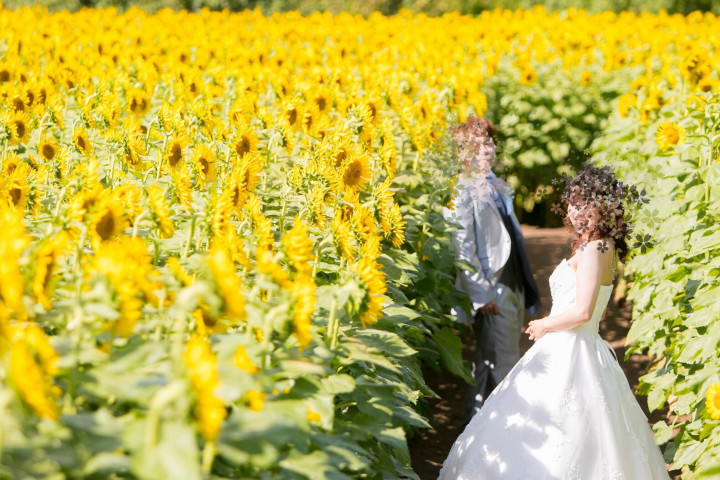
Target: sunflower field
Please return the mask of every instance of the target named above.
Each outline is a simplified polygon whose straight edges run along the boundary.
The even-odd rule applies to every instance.
[[[50,14],[42,8],[0,9],[0,478],[94,479],[239,478],[278,479],[417,478],[410,465],[406,435],[430,425],[422,415],[424,399],[435,394],[423,382],[421,364],[443,369],[471,381],[449,310],[469,300],[454,288],[455,266],[442,207],[452,201],[452,181],[459,169],[444,131],[470,114],[487,115],[499,126],[506,179],[515,187],[518,213],[544,209],[557,195],[550,180],[590,159],[613,163],[625,178],[663,188],[653,195],[660,213],[638,212],[640,237],[627,270],[635,274],[629,295],[637,304],[631,339],[660,359],[641,385],[653,408],[670,401],[676,423],[655,426],[669,461],[689,479],[720,462],[720,396],[717,317],[711,307],[717,287],[717,159],[718,19],[711,14],[681,15],[493,10],[475,17],[450,14],[435,18],[402,10],[396,15],[263,14],[258,10],[238,13],[93,9]],[[683,230],[661,226],[682,220]]]

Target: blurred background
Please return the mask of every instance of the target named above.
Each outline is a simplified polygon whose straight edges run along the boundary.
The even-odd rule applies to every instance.
[[[368,15],[376,11],[386,15],[393,15],[404,7],[415,13],[422,12],[433,16],[452,11],[458,11],[465,14],[477,14],[486,9],[503,8],[511,9],[524,8],[531,8],[536,5],[542,5],[551,10],[562,10],[573,7],[587,9],[590,13],[609,10],[613,11],[656,12],[663,9],[672,14],[677,13],[686,14],[696,10],[720,14],[720,2],[709,0],[548,0],[541,1],[533,0],[36,0],[6,0],[0,2],[6,8],[14,9],[20,6],[33,5],[45,6],[51,11],[67,9],[73,11],[83,7],[103,7],[114,6],[121,10],[136,6],[151,12],[164,8],[198,10],[206,7],[213,10],[227,9],[231,11],[260,8],[265,14],[295,10],[307,14],[318,11],[326,11],[333,14],[347,12],[355,14]]]

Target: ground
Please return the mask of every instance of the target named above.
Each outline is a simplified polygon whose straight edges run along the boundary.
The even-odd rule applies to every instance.
[[[464,422],[464,398],[466,387],[464,381],[445,372],[436,372],[430,369],[424,369],[426,382],[441,398],[431,401],[429,410],[426,415],[434,429],[421,431],[409,440],[413,468],[422,480],[435,480],[446,457]],[[571,236],[564,228],[546,229],[522,225],[522,229],[532,269],[544,303],[536,318],[542,318],[550,312],[551,301],[548,278],[561,259],[571,257]],[[600,334],[614,349],[622,367],[633,390],[637,389],[638,377],[644,374],[650,359],[642,355],[632,355],[625,361],[625,338],[630,325],[631,305],[615,295],[610,301],[600,327]],[[459,329],[458,333],[463,340],[464,356],[469,361],[474,349],[474,339],[469,330]],[[666,411],[648,412],[645,397],[637,397],[640,405],[652,424],[665,418]],[[524,334],[521,340],[521,355],[533,344]],[[674,471],[673,478],[680,478]]]

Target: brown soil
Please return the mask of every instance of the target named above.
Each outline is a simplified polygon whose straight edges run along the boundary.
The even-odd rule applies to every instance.
[[[463,380],[445,372],[424,368],[423,372],[427,383],[441,398],[430,402],[430,407],[426,415],[433,428],[421,431],[409,440],[413,468],[421,480],[436,480],[443,462],[464,424],[464,400],[466,385]],[[548,278],[561,259],[571,256],[571,237],[564,228],[546,229],[523,225],[522,229],[530,261],[543,303],[537,318],[545,317],[550,312],[551,301]],[[638,384],[638,378],[644,374],[650,359],[643,355],[632,355],[625,361],[625,338],[630,325],[632,306],[621,298],[612,298],[609,304],[605,316],[600,325],[600,334],[614,349],[631,387],[635,390]],[[474,350],[474,338],[469,328],[460,328],[457,333],[462,337],[465,358],[469,363]],[[666,411],[648,412],[647,403],[644,397],[637,397],[639,403],[649,420],[650,425],[666,418]],[[521,340],[521,355],[534,343],[524,334]],[[679,472],[671,472],[673,479],[679,478]]]

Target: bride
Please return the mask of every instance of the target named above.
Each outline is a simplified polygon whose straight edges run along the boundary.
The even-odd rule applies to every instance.
[[[624,203],[639,200],[638,191],[619,182],[609,167],[585,167],[574,179],[568,179],[559,212],[565,207],[567,212],[563,221],[576,232],[572,258],[561,261],[550,277],[552,308],[549,316],[530,322],[526,332],[535,343],[493,392],[453,445],[440,473],[439,480],[535,480],[552,479],[575,480],[652,480],[669,478],[663,458],[647,422],[610,347],[598,335],[598,324],[612,293],[615,259],[623,260],[627,252],[626,236],[630,228],[624,218]]]

